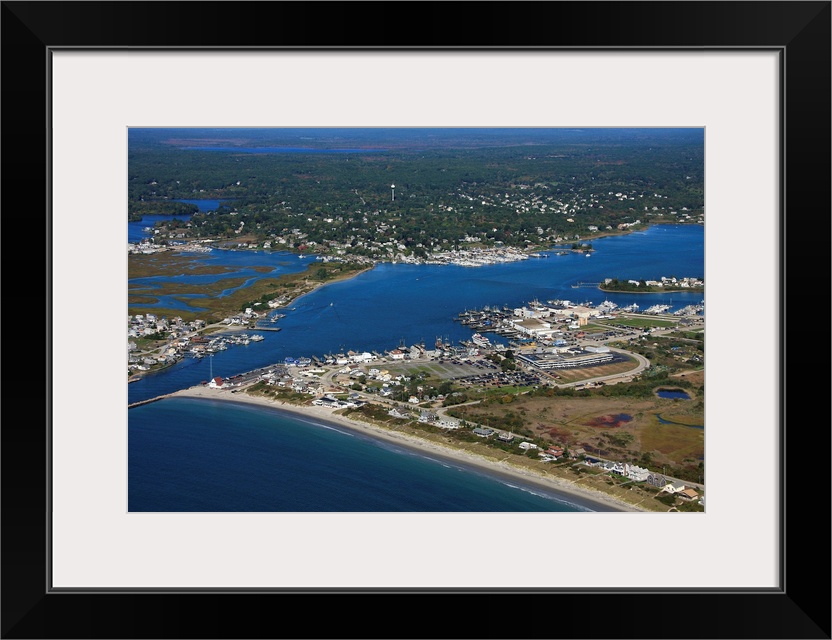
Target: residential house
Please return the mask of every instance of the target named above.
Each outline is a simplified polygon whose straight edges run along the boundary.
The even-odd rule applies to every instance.
[[[650,473],[645,481],[650,485],[659,488],[663,487],[668,483],[667,479],[663,475],[655,473]]]
[[[662,487],[662,491],[664,491],[673,494],[678,493],[683,491],[687,488],[683,483],[676,481],[672,482],[669,482]]]

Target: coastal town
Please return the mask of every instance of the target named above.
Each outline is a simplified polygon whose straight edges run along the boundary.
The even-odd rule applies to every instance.
[[[373,248],[385,253],[371,259],[364,255],[350,252],[346,249],[331,244],[326,248],[335,250],[330,254],[318,255],[314,258],[323,262],[352,262],[368,265],[384,262],[412,264],[453,265],[473,267],[514,262],[536,258],[548,257],[546,253],[537,251],[526,251],[511,247],[502,246],[501,242],[494,248],[478,247],[444,250],[438,247],[429,255],[421,256],[408,252],[406,245],[389,242],[372,242]],[[263,251],[278,251],[280,245],[275,246],[269,240],[262,243],[252,242],[220,242],[215,239],[198,241],[184,240],[185,232],[170,232],[167,239],[158,239],[154,235],[143,238],[140,242],[128,243],[128,255],[147,255],[171,251],[186,253],[207,253],[213,250],[212,244],[236,250]],[[315,252],[318,248],[313,240],[301,245],[300,251]],[[571,251],[587,253],[591,250],[577,244]],[[478,238],[461,238],[459,243],[478,242]],[[160,229],[152,229],[153,233],[158,234]]]
[[[704,219],[702,130],[435,130],[428,142],[406,130],[320,130],[298,139],[293,129],[263,130],[224,142],[213,131],[131,131],[129,193],[127,361],[129,408],[143,407],[180,395],[272,407],[481,463],[566,491],[582,491],[623,511],[704,511],[704,288],[701,241]],[[485,305],[481,301],[499,291],[513,302]],[[646,250],[654,261],[637,259]],[[473,295],[454,295],[469,286]]]
[[[599,475],[620,477],[631,488],[640,487],[639,503],[646,501],[644,492],[669,496],[672,500],[652,501],[652,509],[704,508],[704,485],[700,481],[684,480],[651,469],[640,459],[612,454],[591,437],[580,441],[546,438],[532,430],[501,427],[456,413],[460,407],[487,403],[490,394],[538,395],[546,389],[585,392],[649,377],[650,360],[636,351],[644,344],[685,331],[692,335],[704,330],[704,304],[690,305],[675,313],[639,311],[634,304],[623,310],[609,301],[596,305],[565,300],[531,301],[520,307],[488,307],[460,311],[454,320],[473,331],[470,339],[453,344],[438,337],[434,343],[399,344],[381,352],[352,350],[325,354],[298,354],[266,367],[229,376],[213,375],[199,384],[205,391],[238,400],[249,396],[271,398],[285,405],[314,407],[361,422],[391,421],[393,428],[443,432],[458,440],[473,437],[489,448],[496,446],[539,464],[553,463],[572,470],[577,462]],[[128,318],[129,380],[137,381],[143,373],[189,358],[210,358],[226,349],[257,344],[265,338],[258,331],[278,330],[291,302],[285,298],[271,300],[262,312],[249,308],[213,324],[140,314]],[[684,366],[700,367],[702,362],[697,348],[674,349],[673,357]],[[165,341],[153,352],[139,353],[135,340],[144,337]],[[672,384],[659,384],[657,388],[682,393],[683,377]]]

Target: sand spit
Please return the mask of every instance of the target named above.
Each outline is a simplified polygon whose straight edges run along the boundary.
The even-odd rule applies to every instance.
[[[189,397],[256,405],[315,419],[365,434],[369,436],[476,467],[490,473],[513,478],[528,484],[533,484],[550,492],[560,494],[567,498],[574,498],[578,503],[602,506],[604,511],[642,512],[646,510],[619,500],[602,492],[578,486],[566,480],[544,476],[506,462],[496,461],[450,446],[446,446],[420,438],[365,422],[352,419],[336,413],[330,408],[315,406],[301,406],[250,395],[243,392],[233,393],[229,390],[216,389],[200,386],[196,386],[173,393],[167,397]]]

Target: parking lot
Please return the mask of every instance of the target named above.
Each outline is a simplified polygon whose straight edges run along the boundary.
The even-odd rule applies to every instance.
[[[541,384],[541,380],[537,375],[520,371],[511,371],[507,372],[497,371],[457,378],[454,381],[461,383],[481,387],[486,387],[490,386],[495,387],[509,386],[522,387],[533,386]]]
[[[388,365],[384,366],[391,374],[401,374],[409,376],[414,376],[423,372],[428,376],[443,379],[458,379],[476,375],[491,371],[499,371],[499,367],[490,361],[479,358],[451,358],[447,359],[409,361],[405,363]]]

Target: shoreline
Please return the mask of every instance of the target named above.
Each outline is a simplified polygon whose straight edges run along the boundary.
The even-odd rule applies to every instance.
[[[466,466],[473,467],[493,476],[497,476],[534,486],[564,499],[572,498],[580,507],[604,507],[599,511],[595,510],[591,512],[650,512],[599,491],[577,486],[565,480],[542,475],[505,462],[498,462],[455,447],[439,444],[408,434],[391,430],[369,423],[352,419],[324,407],[296,405],[253,396],[243,393],[237,393],[232,396],[230,391],[213,389],[197,386],[175,392],[165,397],[185,397],[259,406],[281,412],[285,412],[330,423],[372,438],[448,459]]]
[[[624,290],[606,289],[600,285],[596,288],[606,293],[638,294],[642,295],[661,294],[667,294],[671,295],[675,293],[702,293],[704,296],[704,287],[700,288],[693,288],[685,289],[681,288],[664,290],[665,291],[634,291]]]

